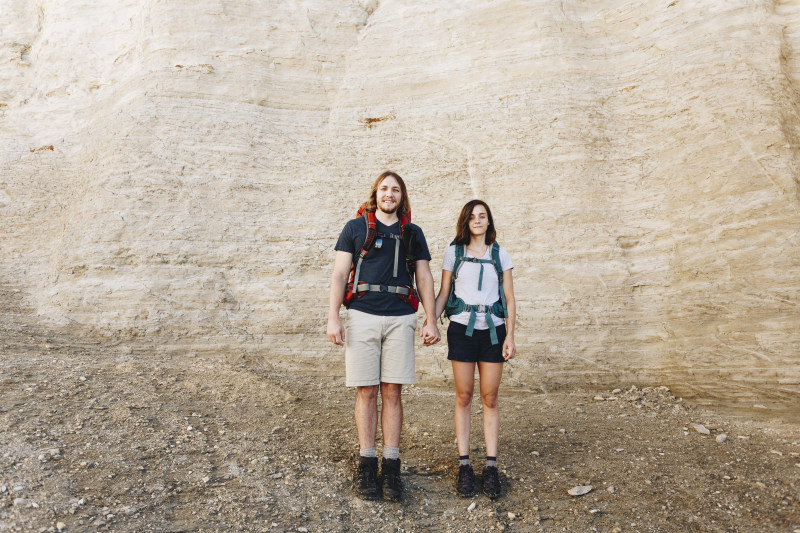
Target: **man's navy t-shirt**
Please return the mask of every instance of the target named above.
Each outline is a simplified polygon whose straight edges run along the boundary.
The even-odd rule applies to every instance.
[[[374,244],[362,263],[359,274],[359,280],[372,284],[393,285],[411,285],[405,262],[405,248],[401,240],[398,258],[397,278],[393,277],[395,253],[395,239],[384,238],[380,249]],[[352,302],[347,308],[375,315],[390,316],[400,316],[414,313],[413,308],[394,293],[368,291]],[[340,235],[334,250],[351,253],[356,261],[367,234],[367,225],[364,217],[348,221]],[[430,261],[431,257],[423,232],[417,225],[409,224],[410,228],[416,230],[416,240],[419,250],[416,259]],[[389,227],[376,220],[377,233],[400,235],[400,226],[399,221]]]

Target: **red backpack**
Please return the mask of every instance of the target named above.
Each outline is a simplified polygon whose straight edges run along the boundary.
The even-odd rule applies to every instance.
[[[415,243],[416,231],[410,227],[411,213],[409,212],[399,217],[401,235],[379,234],[377,230],[375,210],[366,210],[366,204],[362,204],[357,212],[356,217],[363,217],[367,227],[367,235],[357,258],[354,258],[346,288],[343,304],[347,306],[367,292],[389,292],[394,293],[402,300],[407,303],[416,311],[419,305],[419,297],[414,285],[416,262],[416,248]],[[360,269],[362,261],[373,247],[378,237],[393,240],[395,247],[394,278],[397,276],[401,239],[406,250],[404,262],[412,285],[393,286],[389,285],[375,285],[359,280]]]

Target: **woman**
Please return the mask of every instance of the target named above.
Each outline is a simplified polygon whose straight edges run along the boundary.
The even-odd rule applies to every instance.
[[[456,389],[455,422],[460,464],[457,482],[457,492],[464,497],[474,496],[476,489],[475,476],[469,457],[471,406],[473,396],[475,364],[478,366],[486,452],[486,466],[483,471],[483,492],[492,499],[500,497],[501,489],[497,465],[497,449],[499,430],[498,391],[502,375],[502,363],[513,358],[516,352],[514,333],[516,312],[512,275],[513,266],[508,253],[495,242],[496,232],[491,212],[487,204],[480,200],[472,200],[463,207],[457,223],[457,236],[445,253],[440,291],[436,299],[436,318],[443,312],[451,318],[447,333],[448,357],[452,364]]]

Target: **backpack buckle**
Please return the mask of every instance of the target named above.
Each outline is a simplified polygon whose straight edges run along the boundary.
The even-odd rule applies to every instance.
[[[388,292],[388,286],[386,285],[380,285],[380,292]]]

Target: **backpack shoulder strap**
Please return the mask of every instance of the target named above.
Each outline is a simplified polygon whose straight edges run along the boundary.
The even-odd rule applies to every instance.
[[[366,211],[363,216],[366,226],[366,236],[359,255],[363,258],[371,249],[376,239],[377,233],[377,229],[375,213],[372,211]]]
[[[359,280],[361,264],[364,258],[372,247],[375,241],[377,233],[376,220],[373,210],[365,212],[363,217],[367,227],[367,232],[364,243],[357,257],[353,258],[355,266],[354,265],[353,279],[353,285],[357,290]]]
[[[499,254],[499,250],[500,248],[498,242],[493,242],[492,247],[491,253],[492,263],[493,263],[498,276],[498,279],[502,287],[503,273],[502,266]]]
[[[458,272],[462,263],[463,263],[466,251],[466,245],[462,245],[456,244],[455,239],[450,245],[455,247],[455,261],[453,267],[453,277],[452,281],[454,283],[458,276]]]
[[[507,308],[503,285],[503,273],[502,266],[499,254],[499,244],[495,241],[492,245],[492,250],[491,254],[493,263],[495,267],[498,277],[498,285],[500,301],[502,308],[503,318],[508,316]]]

